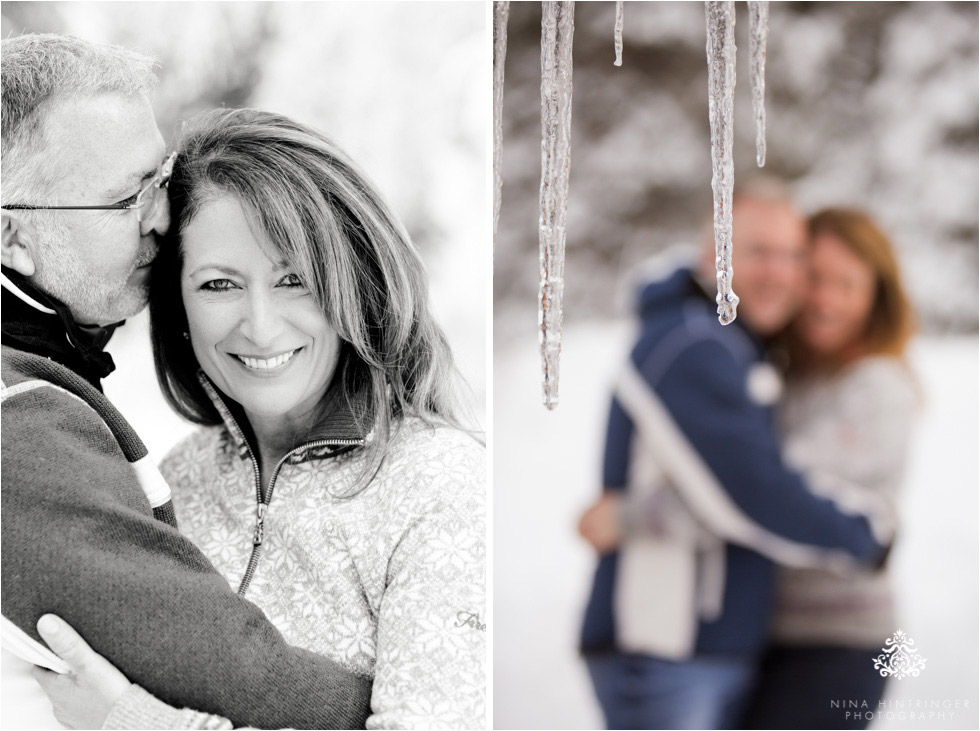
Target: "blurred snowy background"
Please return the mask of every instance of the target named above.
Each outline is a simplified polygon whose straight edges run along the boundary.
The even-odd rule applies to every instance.
[[[28,32],[61,32],[145,51],[161,59],[160,85],[153,105],[164,140],[170,140],[178,122],[208,108],[251,106],[287,114],[330,135],[357,161],[390,201],[420,249],[429,271],[433,307],[453,346],[458,365],[469,385],[470,407],[480,427],[485,428],[487,267],[486,153],[485,8],[481,3],[448,2],[3,2],[2,37]],[[110,346],[118,367],[105,388],[142,436],[157,460],[191,427],[170,412],[159,393],[153,373],[144,313],[118,332]]]
[[[629,271],[655,251],[694,241],[711,201],[703,3],[626,2],[623,67],[613,67],[613,2],[575,4],[573,123],[560,405],[553,413],[542,407],[537,343],[537,207],[540,170],[540,3],[511,3],[504,100],[503,192],[494,263],[494,726],[498,728],[599,728],[602,720],[576,646],[595,559],[573,530],[580,513],[599,493],[600,457],[612,380],[631,343]],[[978,728],[978,441],[978,6],[976,2],[816,3],[771,3],[767,69],[768,172],[790,180],[805,211],[836,203],[867,209],[893,238],[921,324],[909,357],[922,382],[927,405],[917,428],[901,509],[905,525],[894,555],[901,628],[913,637],[928,666],[920,677],[892,682],[888,699],[967,701],[951,718],[881,718],[875,728]],[[736,180],[755,170],[745,3],[738,3],[735,152]]]
[[[766,82],[768,156],[765,171],[793,182],[801,206],[810,211],[832,203],[864,208],[883,223],[899,250],[924,327],[929,332],[974,332],[977,327],[977,279],[978,7],[976,2],[885,2],[779,3],[771,5]],[[627,299],[615,295],[631,268],[657,250],[693,241],[711,203],[704,4],[689,2],[626,2],[623,67],[613,67],[613,2],[582,2],[575,11],[573,118],[565,298],[565,320],[624,313]],[[494,263],[495,338],[534,336],[537,277],[537,207],[540,172],[540,4],[512,3],[504,91],[503,192]],[[748,60],[747,4],[737,4],[738,75],[735,104],[735,181],[756,169]]]

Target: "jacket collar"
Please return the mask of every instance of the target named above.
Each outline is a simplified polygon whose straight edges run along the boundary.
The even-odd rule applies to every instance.
[[[11,269],[3,267],[0,282],[2,289],[2,340],[5,345],[21,350],[50,358],[77,373],[101,391],[100,381],[116,369],[111,356],[103,350],[114,331],[122,322],[104,327],[84,328],[77,323],[66,305],[34,287],[28,279]]]
[[[358,446],[370,441],[373,422],[369,394],[365,388],[357,392],[351,402],[347,401],[338,389],[329,389],[321,417],[302,444],[294,445],[294,449],[320,442],[326,447],[343,447]],[[219,413],[239,452],[249,449],[254,450],[254,438],[243,410],[236,403],[224,396],[203,372],[198,371],[199,381]]]

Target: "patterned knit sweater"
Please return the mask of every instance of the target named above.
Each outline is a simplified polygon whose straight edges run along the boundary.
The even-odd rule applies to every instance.
[[[364,449],[334,455],[329,448],[297,450],[283,462],[265,518],[262,552],[245,596],[260,606],[289,642],[333,659],[357,673],[374,679],[368,728],[485,728],[485,451],[472,437],[451,428],[430,426],[415,418],[402,419],[376,478],[353,497],[342,497],[355,483],[364,466]],[[171,486],[181,527],[233,586],[239,586],[252,552],[256,517],[256,477],[244,438],[232,420],[223,426],[200,429],[172,451],[160,468]],[[165,716],[166,708],[136,688],[117,705],[106,726],[127,727],[153,720],[158,728],[213,728],[227,725],[214,718]]]
[[[786,459],[808,475],[812,491],[846,502],[860,500],[869,492],[883,499],[897,511],[897,498],[904,474],[912,423],[919,400],[911,373],[902,361],[889,357],[867,357],[831,377],[815,378],[789,383],[780,411]],[[854,570],[844,575],[821,570],[783,568],[779,575],[772,634],[774,641],[789,644],[811,644],[878,648],[898,627],[894,615],[892,591],[888,570]]]

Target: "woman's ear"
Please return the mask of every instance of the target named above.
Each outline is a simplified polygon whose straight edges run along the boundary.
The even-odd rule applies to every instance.
[[[7,211],[2,211],[2,248],[0,248],[0,260],[5,267],[12,269],[26,277],[34,276],[35,270],[34,251],[37,244],[37,229],[21,217]]]

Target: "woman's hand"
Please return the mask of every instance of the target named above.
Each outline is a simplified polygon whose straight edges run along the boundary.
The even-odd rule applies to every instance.
[[[124,675],[108,661],[91,649],[78,633],[60,618],[49,614],[41,617],[37,625],[38,632],[52,650],[70,666],[71,673],[61,674],[39,667],[33,668],[33,674],[52,702],[55,718],[65,726],[72,729],[100,729],[113,706],[131,685]]]

